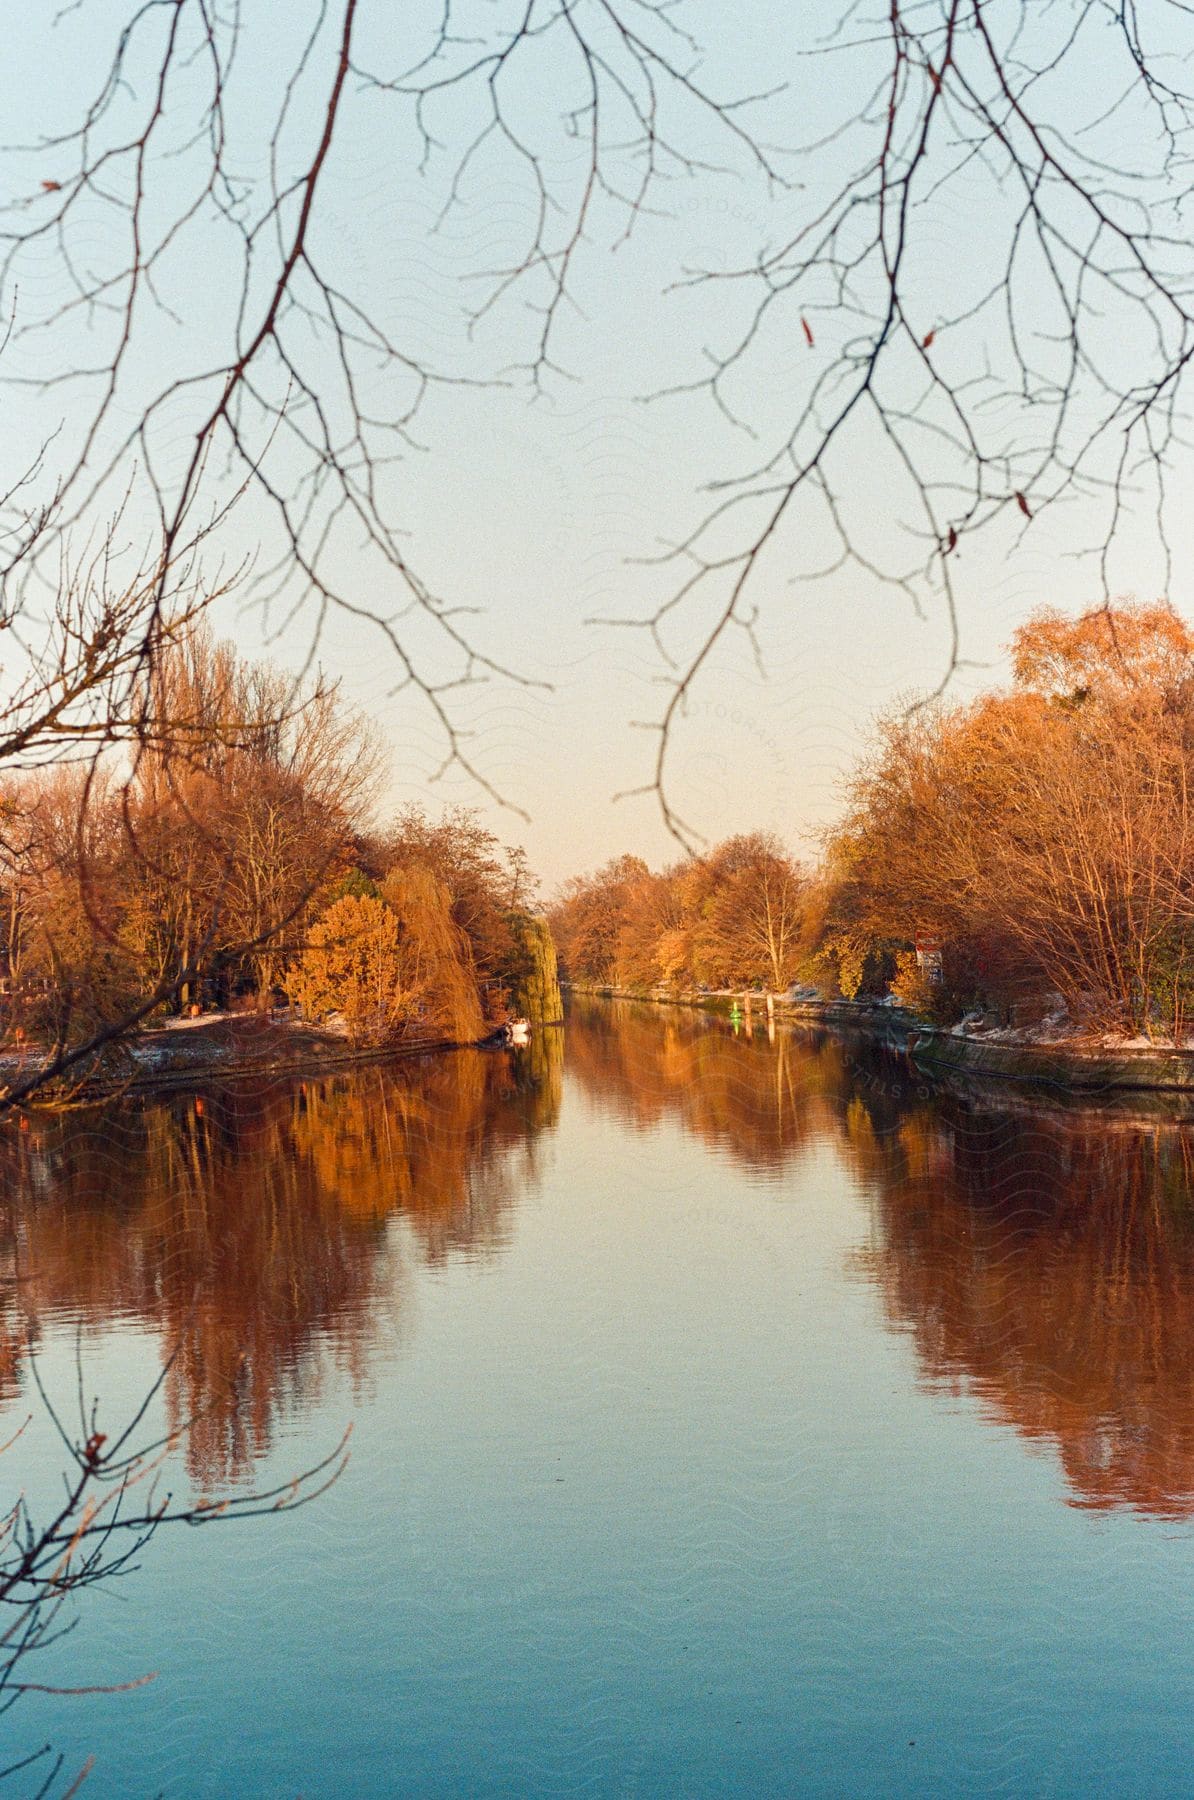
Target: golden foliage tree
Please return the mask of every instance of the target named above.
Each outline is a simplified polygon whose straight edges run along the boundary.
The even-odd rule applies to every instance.
[[[468,1042],[482,1035],[483,1017],[468,940],[453,918],[451,897],[445,886],[424,867],[390,871],[380,894],[346,893],[330,905],[309,932],[302,954],[292,963],[288,992],[310,1018],[342,1017],[349,1039],[359,1043],[385,1043],[408,1035]]]
[[[691,857],[655,874],[635,857],[619,857],[591,876],[576,878],[566,885],[549,915],[565,967],[574,979],[644,990],[657,986],[679,989],[695,986],[787,988],[805,948],[808,883],[804,872],[773,834],[758,832],[728,838],[702,857]]]
[[[456,922],[452,895],[446,883],[427,868],[417,865],[392,869],[382,885],[383,896],[399,920],[404,961],[404,975],[423,1028],[458,1042],[473,1042],[482,1034],[484,1019],[472,947],[467,932]]]
[[[1194,762],[1194,639],[1166,607],[1121,606],[1066,621],[1047,611],[1026,622],[1012,644],[1017,687],[964,705],[903,713],[880,724],[875,747],[851,783],[849,811],[832,849],[839,882],[831,922],[841,935],[874,947],[907,948],[918,928],[941,933],[959,980],[958,1003],[968,996],[1060,993],[1074,1014],[1116,1029],[1183,1034],[1194,998],[1194,824],[1190,799]]]
[[[401,922],[387,903],[379,898],[349,894],[333,903],[310,930],[304,953],[290,971],[289,992],[310,1019],[339,1015],[352,1042],[382,1042],[399,1037],[418,1016],[417,1001],[408,977],[408,959],[404,953]]]

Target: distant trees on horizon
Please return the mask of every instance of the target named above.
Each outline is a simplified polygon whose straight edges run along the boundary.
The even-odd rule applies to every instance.
[[[809,876],[771,832],[757,832],[730,837],[704,856],[685,858],[655,873],[639,857],[619,856],[592,875],[576,877],[566,883],[548,913],[564,967],[575,980],[637,988],[755,986],[783,989],[793,980],[802,958],[810,895]]]

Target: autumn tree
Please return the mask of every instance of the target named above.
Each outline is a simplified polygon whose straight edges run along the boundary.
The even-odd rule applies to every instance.
[[[125,851],[117,795],[110,780],[67,765],[30,775],[9,785],[6,808],[9,832],[18,834],[19,853],[9,866],[6,957],[9,972],[6,1026],[26,1039],[38,1039],[53,1058],[135,1007],[142,988],[137,960],[123,940]]]
[[[458,1043],[473,1042],[483,1033],[485,1017],[485,995],[479,982],[472,943],[466,930],[458,923],[454,898],[446,883],[426,867],[416,864],[392,868],[382,883],[381,894],[400,921],[408,984],[414,995],[422,1030]]]
[[[246,661],[200,625],[173,646],[153,674],[158,707],[175,723],[169,741],[142,754],[135,769],[129,809],[134,863],[153,896],[145,914],[156,926],[159,959],[186,971],[243,965],[264,1005],[287,960],[286,934],[299,935],[306,903],[344,864],[353,835],[366,820],[381,765],[374,733],[342,700],[338,688],[319,679],[301,689],[276,668]]]
[[[417,1005],[403,950],[401,924],[396,914],[382,899],[347,895],[334,903],[310,928],[301,958],[293,964],[289,974],[289,992],[311,1019],[340,1015],[350,1041],[383,1043],[400,1036],[417,1016]]]
[[[761,985],[777,992],[789,987],[801,956],[805,881],[804,874],[773,833],[755,833],[729,839],[700,864],[707,893],[701,907],[700,949],[711,973],[716,973],[719,985]]]
[[[286,977],[289,994],[313,1020],[339,1015],[352,1042],[382,1044],[410,1036],[468,1042],[481,1036],[483,1016],[468,938],[455,923],[449,891],[425,868],[390,871],[379,895],[350,892],[335,900],[312,926]]]
[[[573,877],[565,884],[548,914],[567,977],[604,984],[613,978],[617,967],[620,935],[630,918],[631,896],[649,875],[647,865],[639,858],[627,855],[613,859],[593,875]]]
[[[692,906],[687,862],[656,871],[648,871],[645,866],[633,867],[635,859],[621,858],[608,867],[617,870],[619,923],[614,942],[614,978],[617,984],[639,992],[660,985],[672,988],[688,986],[695,980],[696,955],[695,940],[697,921]]]
[[[1188,797],[1194,747],[1194,641],[1166,608],[1124,605],[1068,622],[1047,611],[1028,621],[1012,643],[1016,687],[965,705],[904,713],[881,723],[873,752],[855,775],[848,814],[832,848],[840,874],[837,915],[862,942],[909,945],[918,927],[942,933],[972,995],[1059,992],[1075,1014],[1130,1030],[1167,1029],[1181,1036],[1190,1010],[1194,909],[1194,842]]]
[[[1011,655],[1015,684],[1025,691],[1044,695],[1060,704],[1077,707],[1092,699],[1104,703],[1131,701],[1152,694],[1171,706],[1185,703],[1194,666],[1194,635],[1172,607],[1161,602],[1146,604],[1121,602],[1112,607],[1099,606],[1073,618],[1049,607],[1037,610],[1012,634]]]
[[[656,873],[635,857],[618,857],[590,876],[576,877],[564,885],[550,913],[565,969],[573,979],[632,988],[765,985],[777,990],[789,985],[803,950],[805,875],[773,834],[753,833],[729,838],[701,857],[688,857]]]
[[[408,805],[375,838],[368,857],[381,878],[390,870],[424,870],[450,895],[452,919],[467,938],[487,1018],[503,1019],[522,954],[520,941],[510,922],[510,914],[532,905],[536,886],[524,849],[504,844],[482,821],[476,809],[454,805],[435,819],[420,805]]]

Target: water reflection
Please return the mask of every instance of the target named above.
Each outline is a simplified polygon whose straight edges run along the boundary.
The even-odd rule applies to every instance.
[[[881,1287],[889,1317],[911,1333],[927,1378],[979,1393],[991,1414],[1057,1449],[1075,1504],[1101,1510],[1124,1505],[1169,1518],[1194,1514],[1194,1140],[1189,1126],[1137,1125],[1097,1117],[1002,1116],[945,1100],[930,1114],[914,1112],[865,1155],[881,1176],[876,1185],[878,1232],[864,1263]]]
[[[809,1179],[823,1181],[830,1146],[871,1207],[872,1228],[853,1265],[878,1292],[888,1324],[910,1338],[923,1382],[978,1397],[986,1413],[1058,1457],[1074,1505],[1194,1515],[1194,1125],[1095,1107],[1062,1112],[993,1088],[931,1093],[894,1059],[822,1031],[734,1037],[725,1022],[680,1011],[598,1003],[575,1006],[568,1030],[568,1077],[599,1114],[632,1132],[669,1122],[786,1194],[809,1151],[822,1152]],[[330,1365],[361,1379],[381,1335],[401,1311],[406,1258],[492,1257],[510,1240],[518,1198],[536,1183],[542,1135],[557,1128],[565,1034],[551,1031],[517,1055],[471,1053],[304,1083],[229,1087],[91,1114],[42,1119],[0,1138],[0,1229],[10,1287],[0,1286],[0,1400],[20,1390],[25,1337],[64,1317],[94,1329],[121,1320],[153,1328],[176,1354],[168,1398],[174,1421],[200,1415],[189,1445],[193,1478],[205,1486],[242,1475],[269,1444],[281,1410],[311,1401]]]
[[[569,1072],[596,1104],[633,1129],[647,1129],[667,1118],[747,1167],[776,1171],[832,1124],[834,1113],[825,1101],[838,1096],[848,1078],[839,1043],[823,1034],[816,1040],[779,1032],[772,1044],[763,1028],[752,1036],[735,1035],[724,1020],[683,1009],[616,1002],[576,1000],[569,1015],[578,1027],[569,1036]]]
[[[813,1031],[735,1041],[720,1021],[625,1006],[583,1011],[585,1030],[574,1034],[570,1063],[590,1094],[638,1128],[668,1117],[751,1168],[791,1169],[811,1142],[834,1141],[853,1176],[873,1198],[874,1234],[856,1265],[878,1286],[889,1323],[910,1334],[926,1382],[979,1396],[989,1415],[1058,1454],[1074,1505],[1097,1509],[1128,1507],[1167,1518],[1194,1515],[1194,1126],[1167,1118],[1168,1101],[1064,1109],[993,1087],[931,1092],[905,1066],[864,1043]]]
[[[313,1081],[233,1085],[106,1112],[39,1117],[0,1138],[0,1230],[11,1284],[0,1287],[7,1308],[0,1327],[0,1397],[12,1397],[22,1379],[23,1344],[54,1316],[92,1328],[119,1319],[154,1325],[174,1357],[166,1395],[172,1423],[196,1419],[187,1441],[192,1477],[204,1486],[239,1477],[268,1446],[279,1409],[311,1398],[329,1357],[359,1380],[375,1335],[401,1302],[402,1247],[389,1226],[404,1218],[423,1258],[434,1263],[454,1253],[490,1254],[505,1243],[515,1199],[536,1179],[536,1137],[555,1123],[560,1104],[563,1034],[555,1031],[517,1054],[466,1053]]]

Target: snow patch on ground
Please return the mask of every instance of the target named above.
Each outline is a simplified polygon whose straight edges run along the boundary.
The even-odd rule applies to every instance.
[[[1171,1036],[1121,1033],[1084,1034],[1067,1014],[1053,1014],[1030,1026],[1010,1027],[984,1025],[979,1017],[967,1017],[950,1028],[950,1035],[963,1039],[1000,1045],[1069,1049],[1098,1049],[1111,1052],[1153,1051],[1160,1053],[1189,1052],[1194,1049],[1194,1035],[1186,1035],[1177,1043]]]
[[[160,1022],[158,1029],[174,1031],[207,1026],[216,1023],[224,1022],[237,1016],[229,1012],[221,1011],[210,1011],[194,1017],[186,1016],[172,1017]]]

